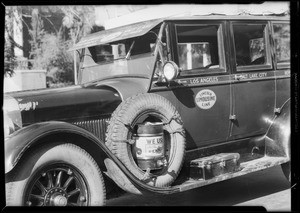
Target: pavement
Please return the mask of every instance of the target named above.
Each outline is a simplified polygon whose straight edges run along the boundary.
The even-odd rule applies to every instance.
[[[277,166],[271,168],[242,176],[221,182],[199,188],[184,192],[170,195],[160,195],[140,196],[127,193],[120,197],[112,199],[107,201],[107,206],[185,206],[259,206],[263,206],[268,211],[291,211],[291,193],[290,184],[286,179],[281,170],[281,166]]]

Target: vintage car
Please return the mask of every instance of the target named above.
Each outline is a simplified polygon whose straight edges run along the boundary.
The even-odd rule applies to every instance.
[[[279,165],[288,179],[290,179],[290,30],[289,17],[269,15],[254,16],[250,15],[210,15],[149,20],[87,35],[72,48],[80,57],[80,66],[78,72],[79,84],[71,87],[7,93],[4,98],[5,164],[6,198],[7,205],[48,206],[90,206],[105,205],[108,189],[112,184],[128,192],[141,195],[149,193],[170,194],[185,191]]]

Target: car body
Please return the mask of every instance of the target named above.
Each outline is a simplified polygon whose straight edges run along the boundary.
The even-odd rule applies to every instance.
[[[289,16],[233,16],[211,15],[150,20],[88,35],[72,48],[80,54],[79,85],[64,88],[28,91],[5,94],[4,109],[6,121],[5,160],[6,183],[10,182],[9,176],[23,159],[39,146],[58,141],[72,143],[84,150],[94,158],[103,174],[113,180],[118,186],[127,191],[138,194],[148,192],[168,194],[187,190],[278,165],[287,165],[290,160],[290,52]],[[143,179],[129,169],[116,150],[110,146],[117,146],[108,134],[116,124],[109,120],[122,112],[120,105],[129,112],[125,105],[148,98],[138,94],[154,94],[167,100],[177,111],[182,121],[179,133],[184,136],[184,158],[170,183],[160,186],[144,181],[144,177],[151,175],[150,170],[143,169]],[[54,194],[52,205],[59,205],[68,202],[59,195]],[[129,140],[137,140],[142,136],[136,133],[136,139],[123,138],[129,146],[134,146]],[[158,137],[156,132],[144,137]],[[140,166],[137,159],[138,155],[134,155],[135,163]],[[162,168],[156,164],[151,171]]]

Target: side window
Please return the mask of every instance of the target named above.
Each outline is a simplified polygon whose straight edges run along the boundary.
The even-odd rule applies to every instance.
[[[179,67],[185,72],[191,71],[210,72],[214,70],[220,71],[219,70],[225,71],[225,66],[224,51],[222,39],[222,32],[221,25],[218,24],[214,25],[176,25],[177,41],[177,48]]]
[[[274,24],[273,25],[273,36],[275,44],[275,48],[276,54],[277,64],[281,64],[290,63],[290,25],[285,23],[278,23]]]
[[[240,23],[236,24],[233,24],[234,42],[235,46],[236,62],[237,68],[246,66],[250,66],[265,65],[270,64],[270,55],[268,50],[267,52],[266,33],[266,24],[251,24]]]

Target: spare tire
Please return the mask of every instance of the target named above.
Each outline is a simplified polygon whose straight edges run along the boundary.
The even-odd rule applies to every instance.
[[[173,183],[180,171],[184,160],[185,150],[185,134],[181,117],[176,109],[168,100],[161,96],[156,94],[138,94],[138,95],[130,97],[121,103],[113,113],[108,126],[106,137],[106,144],[108,147],[119,159],[136,177],[150,185],[158,187],[166,187]],[[139,168],[137,163],[132,154],[133,144],[128,143],[133,137],[133,129],[136,124],[147,121],[162,122],[164,126],[165,155],[167,163],[162,169],[148,173]]]

